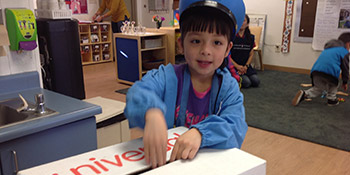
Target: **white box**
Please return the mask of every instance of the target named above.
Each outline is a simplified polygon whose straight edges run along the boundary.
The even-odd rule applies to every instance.
[[[70,10],[51,10],[41,9],[37,9],[36,11],[38,19],[39,18],[56,19],[71,19],[72,15],[72,11]]]
[[[74,174],[94,175],[99,174],[107,175],[126,174],[137,173],[149,169],[151,166],[146,164],[144,158],[143,145],[142,138],[118,144],[82,154],[28,169],[20,171],[18,175],[31,175],[46,174],[50,175],[55,174],[59,175]],[[234,148],[235,149],[218,150],[220,149],[201,149],[193,160],[178,160],[161,167],[152,170],[144,173],[147,174],[196,174],[200,175],[207,174],[222,174],[265,175],[266,173],[266,161],[238,149]],[[179,127],[168,130],[168,143],[167,160],[170,160],[171,152],[176,140],[179,136],[188,130],[186,127]]]
[[[142,48],[146,48],[144,49],[151,48],[162,47],[162,39],[160,38],[153,39],[149,39],[145,38],[142,43]]]

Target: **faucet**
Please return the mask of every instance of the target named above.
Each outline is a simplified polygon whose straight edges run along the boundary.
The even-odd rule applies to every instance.
[[[45,106],[44,99],[44,95],[40,93],[41,94],[36,94],[35,97],[36,104],[35,111],[37,113],[42,114],[46,112],[45,108],[44,104]]]
[[[35,95],[35,101],[36,103],[34,107],[32,108],[30,108],[27,101],[23,98],[21,94],[19,94],[19,96],[21,99],[23,103],[23,106],[17,109],[18,112],[25,111],[32,111],[39,114],[43,114],[46,113],[45,105],[44,100],[44,95],[40,93]]]

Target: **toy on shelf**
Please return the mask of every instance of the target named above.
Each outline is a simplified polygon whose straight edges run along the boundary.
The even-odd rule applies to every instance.
[[[124,21],[122,26],[121,27],[121,32],[124,34],[136,35],[139,34],[145,34],[146,32],[146,27],[143,27],[139,22],[139,26],[135,26],[135,21]]]

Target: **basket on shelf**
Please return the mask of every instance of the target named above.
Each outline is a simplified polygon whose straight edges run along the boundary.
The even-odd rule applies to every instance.
[[[72,11],[70,10],[48,10],[42,9],[38,9],[36,10],[37,14],[37,17],[40,18],[57,19],[71,19],[72,15]]]

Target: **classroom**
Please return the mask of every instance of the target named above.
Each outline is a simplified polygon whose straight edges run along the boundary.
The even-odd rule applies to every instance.
[[[349,95],[350,3],[346,0],[336,1],[318,0],[109,0],[0,0],[0,175],[28,175],[45,174],[49,175],[142,174],[198,174],[311,175],[337,175],[350,174],[350,99]]]

